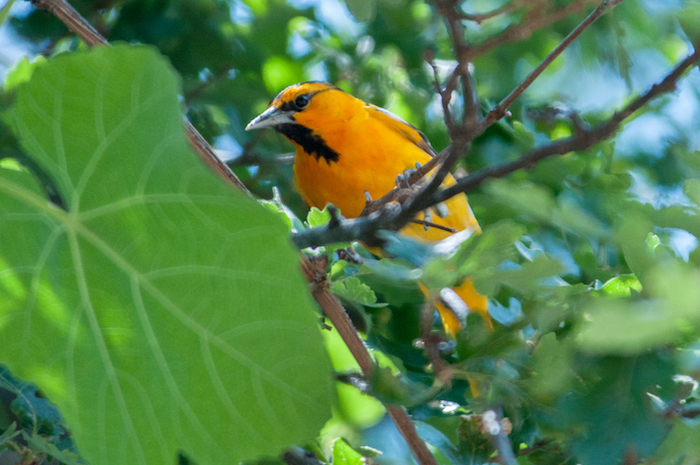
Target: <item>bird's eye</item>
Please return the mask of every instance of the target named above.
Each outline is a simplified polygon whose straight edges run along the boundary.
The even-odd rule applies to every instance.
[[[299,95],[294,101],[294,103],[298,110],[299,109],[303,109],[309,102],[309,97],[305,95]]]

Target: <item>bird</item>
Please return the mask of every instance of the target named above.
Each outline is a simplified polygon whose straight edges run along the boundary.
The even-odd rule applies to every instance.
[[[246,130],[272,128],[287,138],[296,148],[293,170],[296,188],[308,205],[322,209],[329,203],[339,208],[344,217],[353,218],[360,216],[366,205],[366,192],[374,199],[378,199],[395,187],[397,176],[426,163],[437,154],[425,135],[409,123],[385,109],[365,102],[329,83],[312,81],[292,85],[283,90],[271,101],[266,110],[247,124]],[[447,228],[432,227],[413,222],[402,228],[400,232],[428,241],[439,241],[451,235],[449,230],[481,232],[478,223],[470,207],[465,194],[459,194],[446,201],[441,207],[441,214],[426,218],[424,211],[417,215],[416,220],[426,220]],[[453,289],[470,311],[480,313],[490,328],[491,322],[487,309],[487,298],[476,291],[471,280],[467,278]],[[462,327],[462,318],[456,314],[454,305],[448,306],[438,298],[436,306],[446,333],[454,337]],[[448,175],[443,182],[443,188],[455,184],[454,176]]]

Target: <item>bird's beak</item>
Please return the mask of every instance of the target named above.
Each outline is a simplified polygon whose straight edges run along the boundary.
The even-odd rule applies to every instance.
[[[272,127],[283,124],[295,123],[292,115],[293,111],[284,111],[274,107],[270,107],[254,119],[246,126],[245,130],[259,129],[261,128]]]

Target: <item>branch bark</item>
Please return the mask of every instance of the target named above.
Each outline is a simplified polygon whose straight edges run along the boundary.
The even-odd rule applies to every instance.
[[[511,2],[507,3],[502,6],[488,12],[482,13],[469,13],[463,12],[459,14],[460,18],[466,20],[473,21],[479,24],[484,21],[500,15],[514,11],[528,5],[528,0],[512,0]]]

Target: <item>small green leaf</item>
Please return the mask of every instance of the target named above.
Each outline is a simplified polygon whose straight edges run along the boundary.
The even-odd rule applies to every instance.
[[[563,271],[562,265],[556,260],[546,255],[540,255],[530,262],[525,262],[521,265],[513,264],[512,268],[508,270],[495,272],[489,275],[481,274],[473,279],[475,286],[480,292],[491,295],[495,293],[500,284],[505,284],[512,287],[524,295],[537,295],[543,289],[549,289],[553,284],[541,281],[547,278],[554,276]]]
[[[533,371],[533,376],[530,381],[532,390],[537,396],[548,396],[565,391],[575,378],[575,373],[572,369],[575,354],[568,340],[559,342],[554,333],[549,333],[540,338],[529,364]]]
[[[498,202],[510,208],[539,222],[560,227],[582,236],[605,237],[608,233],[608,228],[599,220],[586,211],[582,206],[565,197],[555,197],[550,190],[542,186],[528,183],[515,183],[508,180],[498,179],[490,182],[486,185],[487,192]]]
[[[22,426],[26,429],[35,430],[40,434],[56,436],[63,432],[62,424],[63,420],[60,413],[54,404],[43,398],[36,396],[36,390],[32,385],[27,385],[27,387],[17,394],[16,399],[9,405],[12,411],[20,421]]]
[[[317,227],[327,225],[331,219],[331,215],[328,208],[328,204],[323,210],[319,210],[319,209],[315,207],[311,207],[307,215],[306,220],[310,227]]]
[[[375,294],[369,286],[356,277],[350,277],[333,283],[330,289],[333,293],[347,300],[368,306],[377,307],[382,307],[387,305],[385,304],[377,304],[377,299]]]
[[[20,58],[12,68],[6,73],[3,89],[6,92],[10,92],[16,89],[21,84],[29,81],[34,71],[39,67],[44,66],[47,62],[46,58],[40,55],[31,62],[27,56]]]
[[[292,231],[293,225],[292,220],[286,210],[282,209],[281,210],[275,202],[261,199],[257,202],[261,205],[266,209],[278,215],[282,220],[287,227],[288,231]]]
[[[33,451],[42,453],[57,460],[63,465],[83,465],[87,463],[76,454],[68,450],[61,450],[56,445],[40,435],[31,435],[23,431],[23,437]]]
[[[631,274],[627,274],[618,276],[609,280],[602,286],[601,291],[609,295],[617,297],[630,296],[634,290],[634,292],[641,292],[642,288],[641,284],[635,275]]]
[[[577,339],[584,350],[594,353],[635,354],[662,344],[671,343],[693,334],[700,325],[700,315],[696,312],[700,302],[700,274],[694,269],[683,266],[668,266],[654,270],[649,274],[647,290],[654,299],[631,301],[619,298],[594,298],[583,314],[584,321],[581,325]]]
[[[487,278],[493,276],[499,264],[506,260],[516,259],[517,253],[514,242],[522,237],[525,231],[523,227],[509,220],[503,220],[488,227],[480,234],[471,237],[460,245],[458,250],[450,256],[436,258],[423,268],[423,274],[421,281],[430,289],[439,289],[453,285],[458,281],[467,276],[477,279],[481,277]]]
[[[513,121],[513,135],[516,140],[521,148],[528,149],[534,147],[536,142],[535,135],[525,127],[522,123],[518,121]]]
[[[364,457],[360,453],[356,451],[342,438],[339,438],[334,441],[332,448],[333,465],[363,465],[365,462]]]

